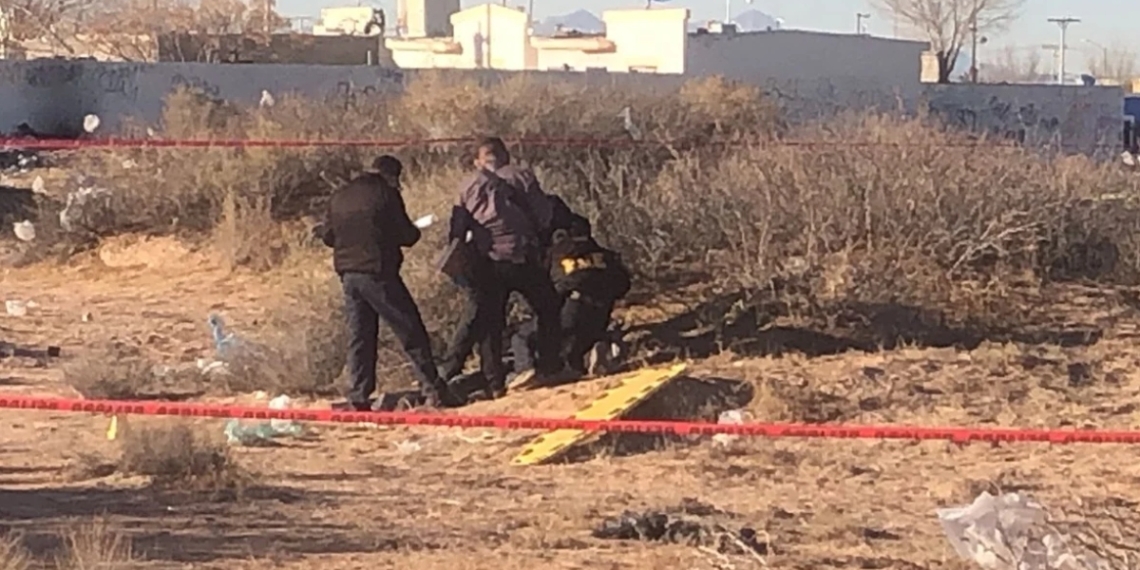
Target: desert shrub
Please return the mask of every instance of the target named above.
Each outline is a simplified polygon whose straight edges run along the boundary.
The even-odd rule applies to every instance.
[[[122,439],[122,454],[118,464],[118,471],[123,474],[149,477],[159,487],[181,490],[240,491],[249,482],[249,474],[236,463],[227,446],[218,438],[197,431],[182,422],[150,426],[138,426],[126,431]]]
[[[709,289],[758,289],[795,282],[803,310],[825,310],[838,303],[897,303],[932,308],[959,320],[1004,320],[1003,288],[1007,282],[1075,277],[1135,281],[1140,275],[1132,196],[1140,192],[1140,179],[1111,166],[1080,159],[1048,159],[1034,152],[965,137],[919,117],[904,119],[868,114],[843,115],[815,125],[788,127],[758,89],[714,78],[690,81],[672,92],[576,85],[525,74],[500,82],[457,81],[426,72],[400,96],[378,96],[367,101],[308,101],[283,97],[269,108],[238,108],[190,93],[175,93],[167,103],[161,136],[175,138],[308,139],[467,138],[486,133],[528,137],[612,139],[613,144],[515,144],[516,157],[534,168],[546,186],[592,219],[601,240],[621,252],[639,276],[638,288],[654,294],[667,291],[679,273],[697,274]],[[264,270],[297,255],[317,252],[292,221],[305,214],[321,215],[331,189],[355,173],[375,149],[341,146],[312,148],[179,149],[131,151],[132,168],[124,169],[122,152],[82,156],[88,166],[130,199],[117,228],[210,232],[234,265]],[[469,158],[462,144],[407,145],[397,151],[407,164],[405,196],[411,215],[446,214]],[[423,244],[411,250],[405,274],[431,329],[444,339],[456,314],[457,295],[430,270],[444,239],[442,227],[426,230]],[[627,109],[643,143],[634,146],[620,116]],[[336,361],[321,357],[316,368],[336,368]],[[336,343],[334,334],[318,341],[327,349]],[[786,144],[785,137],[814,144]]]
[[[153,363],[148,359],[136,347],[118,346],[110,346],[80,356],[74,360],[65,364],[63,370],[65,382],[86,398],[99,399],[135,399],[149,394],[153,396],[158,381],[153,371]]]

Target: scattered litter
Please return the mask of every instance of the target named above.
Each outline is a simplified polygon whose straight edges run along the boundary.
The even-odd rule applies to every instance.
[[[199,358],[196,363],[199,371],[202,375],[219,374],[224,374],[228,372],[228,368],[225,362],[215,360]]]
[[[267,421],[245,424],[236,419],[231,419],[225,424],[224,433],[229,443],[251,446],[271,444],[269,440],[282,437],[294,437],[303,435],[305,431],[303,424],[290,420],[271,419]],[[291,399],[286,395],[281,395],[269,400],[268,407],[275,410],[285,410],[291,407]],[[264,399],[268,395],[259,391],[260,399]]]
[[[91,312],[83,312],[81,316],[81,321],[84,322],[90,322],[93,320],[93,316]]]
[[[462,441],[471,444],[477,444],[490,442],[499,440],[498,438],[494,433],[488,432],[481,432],[478,436],[470,437],[461,432],[459,432],[454,435]]]
[[[632,111],[630,107],[626,105],[618,115],[619,118],[623,119],[623,128],[630,136],[633,141],[641,141],[644,137],[642,132],[637,125],[633,122],[632,115]]]
[[[287,433],[299,427],[297,423],[291,420],[272,419],[270,423],[274,430],[281,433]],[[280,395],[269,401],[268,407],[275,410],[288,410],[291,406],[291,399],[286,395]]]
[[[736,409],[723,412],[719,415],[717,423],[721,425],[741,425],[753,420],[751,413],[745,410]],[[715,434],[712,439],[716,445],[726,446],[740,438],[739,436],[728,434]]]
[[[767,566],[762,556],[768,554],[769,544],[767,537],[761,538],[753,528],[745,526],[735,532],[718,524],[711,524],[692,518],[676,517],[661,511],[648,510],[643,513],[626,511],[619,516],[605,519],[592,532],[593,537],[600,539],[621,540],[633,540],[675,543],[708,548],[722,554],[750,556],[762,565]]]
[[[219,357],[224,358],[231,355],[238,344],[238,339],[231,333],[225,332],[225,323],[222,317],[216,314],[212,314],[208,316],[207,322],[210,327],[216,353]]]
[[[6,312],[9,316],[18,317],[26,316],[28,311],[28,304],[22,301],[16,300],[5,300],[5,306]]]
[[[44,194],[46,191],[46,185],[44,180],[41,176],[37,175],[33,182],[31,187],[33,192],[37,194]]]
[[[420,229],[425,229],[429,227],[438,221],[438,217],[433,214],[430,214],[423,216],[414,221],[414,226]]]
[[[94,114],[89,114],[84,117],[83,124],[84,131],[89,134],[93,133],[97,130],[101,123],[100,118]]]
[[[228,443],[247,446],[258,446],[273,445],[272,439],[276,436],[275,430],[266,422],[244,425],[237,419],[229,419],[225,425],[224,432]]]
[[[260,99],[259,103],[259,107],[265,108],[272,107],[275,103],[274,97],[272,95],[268,90],[262,90]]]
[[[13,224],[13,229],[16,236],[20,241],[30,242],[36,239],[36,232],[34,224],[28,220],[24,220]]]
[[[131,159],[126,159],[121,164],[122,168],[128,170],[136,168],[138,164],[135,160]]]
[[[421,444],[414,441],[406,440],[395,443],[395,447],[398,452],[405,455],[415,453],[421,450],[422,448]]]
[[[1018,493],[1009,493],[996,497],[984,491],[972,504],[962,507],[938,509],[936,513],[945,534],[960,557],[973,561],[986,570],[1108,570],[1111,566],[1099,557],[1089,554],[1075,554],[1061,534],[1049,524],[1048,514],[1040,504]]]
[[[59,211],[59,219],[61,227],[65,232],[72,232],[80,225],[89,228],[100,225],[95,221],[98,216],[99,210],[98,206],[103,205],[105,210],[111,193],[107,189],[94,186],[94,182],[89,179],[85,179],[80,182],[80,188],[67,194],[64,208]]]

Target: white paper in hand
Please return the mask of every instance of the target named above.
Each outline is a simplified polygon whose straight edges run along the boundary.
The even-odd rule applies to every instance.
[[[415,226],[420,229],[425,229],[433,224],[438,220],[434,214],[429,214],[424,216],[423,216],[414,221]]]

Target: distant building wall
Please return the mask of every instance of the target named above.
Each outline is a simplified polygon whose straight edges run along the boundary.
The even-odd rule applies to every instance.
[[[686,55],[685,75],[690,76],[719,75],[760,85],[783,107],[793,120],[810,120],[852,109],[915,110],[923,90],[919,79],[921,54],[926,48],[926,43],[885,39],[861,35],[828,34],[790,30],[775,30],[766,32],[702,34],[690,35]]]
[[[1124,93],[1119,86],[999,85],[995,84],[946,84],[926,86],[925,96],[930,111],[954,127],[986,136],[1019,141],[1033,147],[1061,145],[1065,150],[1090,154],[1115,154],[1120,152],[1122,144]]]

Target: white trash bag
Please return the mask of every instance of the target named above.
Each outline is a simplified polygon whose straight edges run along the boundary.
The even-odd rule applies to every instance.
[[[1074,555],[1066,541],[1048,522],[1048,515],[1042,505],[1018,493],[1009,493],[996,497],[984,491],[970,506],[940,509],[936,512],[944,532],[955,550],[962,558],[972,560],[986,570],[1106,570],[1111,568],[1105,561],[1095,557]]]

